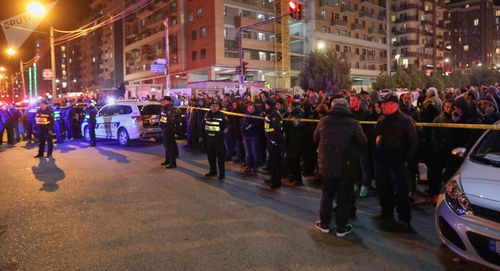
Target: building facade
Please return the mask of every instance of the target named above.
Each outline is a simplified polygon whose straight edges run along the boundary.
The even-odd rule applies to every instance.
[[[451,1],[447,6],[450,13],[451,54],[451,60],[459,70],[468,69],[476,66],[495,67],[499,64],[500,46],[499,34],[500,28],[500,14],[498,6],[495,6],[492,0],[466,0],[464,1]]]

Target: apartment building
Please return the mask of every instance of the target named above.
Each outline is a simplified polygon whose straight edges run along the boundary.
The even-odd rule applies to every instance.
[[[451,1],[447,6],[450,13],[451,57],[451,61],[456,69],[462,70],[477,66],[495,67],[500,64],[499,60],[500,52],[500,42],[499,38],[500,28],[500,14],[499,7],[494,5],[493,0],[467,0],[463,1]]]
[[[449,46],[449,39],[447,35],[446,27],[448,15],[445,9],[445,1],[441,0],[396,0],[391,2],[390,11],[391,33],[391,62],[394,68],[409,68],[423,70],[430,74],[436,71],[443,72],[447,57],[446,51]]]
[[[69,76],[66,76],[68,80],[67,85],[82,86],[86,86],[87,90],[108,90],[124,82],[123,73],[124,66],[123,57],[123,20],[118,20],[113,23],[110,23],[98,28],[84,36],[75,40],[70,41],[65,45],[61,46],[61,48],[67,47],[65,54],[61,54],[61,59],[68,57],[64,64],[69,65],[73,67],[78,66],[77,70],[73,68],[68,70]],[[91,17],[86,21],[92,21],[94,26],[113,16],[123,9],[123,0],[96,0],[91,3]]]
[[[170,88],[183,88],[190,82],[214,80],[226,80],[237,81],[236,68],[239,64],[238,27],[248,25],[274,17],[274,7],[272,1],[226,1],[222,0],[202,1],[158,1],[147,8],[139,11],[125,19],[125,80],[133,84],[165,84],[165,74],[152,72],[151,67],[155,59],[165,59],[167,55],[165,51],[166,35],[168,30],[168,56],[170,82]],[[242,33],[242,59],[247,62],[249,68],[246,73],[246,81],[257,81],[266,80],[267,74],[274,73],[273,24],[267,24],[255,29],[249,29]],[[168,29],[165,29],[164,19],[168,18]]]

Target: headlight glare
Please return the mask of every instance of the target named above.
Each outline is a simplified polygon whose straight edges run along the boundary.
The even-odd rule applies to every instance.
[[[460,175],[455,175],[450,181],[447,186],[445,193],[445,199],[450,208],[458,215],[463,215],[465,214],[470,215],[473,213],[468,199],[465,194],[460,187],[457,181],[460,179]]]

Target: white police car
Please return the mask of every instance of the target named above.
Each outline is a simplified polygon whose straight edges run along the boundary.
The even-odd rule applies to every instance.
[[[487,130],[467,154],[465,148],[457,148],[453,150],[455,155],[463,156],[464,160],[461,167],[449,181],[446,186],[444,193],[439,197],[436,210],[435,222],[441,241],[454,252],[465,259],[482,264],[496,270],[500,270],[500,130]],[[500,121],[495,124],[500,126]]]
[[[158,141],[161,140],[162,131],[159,127],[159,118],[162,106],[159,102],[132,100],[118,100],[113,103],[106,105],[100,109],[96,118],[96,126],[95,130],[96,138],[109,139],[117,139],[120,145],[125,146],[130,145],[131,140],[153,138]],[[87,121],[84,121],[81,126],[82,133],[86,141],[90,141],[90,135]]]

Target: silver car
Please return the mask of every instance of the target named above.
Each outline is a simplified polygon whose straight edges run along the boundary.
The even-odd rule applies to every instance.
[[[454,154],[464,158],[461,168],[457,172],[448,182],[443,193],[438,199],[435,220],[441,242],[461,257],[470,260],[500,271],[500,130],[487,130],[466,155],[466,148],[457,148],[453,150]],[[500,125],[499,121],[495,125]]]

